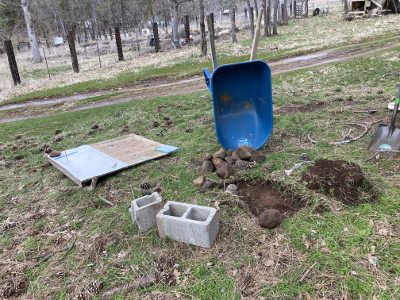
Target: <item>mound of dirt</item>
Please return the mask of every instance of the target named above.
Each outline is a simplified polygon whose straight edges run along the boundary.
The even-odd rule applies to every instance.
[[[312,190],[315,190],[326,195],[336,197],[343,203],[347,205],[355,205],[363,203],[367,203],[376,201],[376,197],[373,191],[372,186],[363,174],[359,166],[353,163],[343,160],[334,160],[320,159],[315,161],[314,165],[308,167],[302,178],[302,180],[306,182],[306,187]]]
[[[269,209],[275,209],[280,211],[285,216],[291,216],[307,204],[301,201],[300,197],[289,191],[285,191],[283,188],[279,188],[275,186],[270,182],[261,181],[263,182],[238,182],[238,195],[242,197],[242,198],[249,208],[253,215],[258,216],[266,210]]]

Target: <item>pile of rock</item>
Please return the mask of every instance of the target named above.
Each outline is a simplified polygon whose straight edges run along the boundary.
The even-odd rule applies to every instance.
[[[258,154],[258,152],[247,145],[243,145],[235,151],[231,150],[226,151],[223,147],[213,155],[205,153],[202,165],[202,172],[206,174],[215,172],[217,176],[223,179],[229,178],[233,173],[235,169],[245,169],[249,167],[253,167],[255,164],[260,163],[265,160],[265,156]]]

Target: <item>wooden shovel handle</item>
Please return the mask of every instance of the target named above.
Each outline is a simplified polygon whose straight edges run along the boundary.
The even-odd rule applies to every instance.
[[[255,60],[256,58],[256,56],[258,45],[260,33],[261,22],[264,9],[261,9],[259,13],[258,20],[257,19],[256,29],[253,42],[251,55],[250,60],[251,61]]]

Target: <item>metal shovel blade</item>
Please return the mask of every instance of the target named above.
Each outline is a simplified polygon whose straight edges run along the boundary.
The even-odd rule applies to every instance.
[[[371,142],[368,149],[371,150],[375,151],[380,150],[400,150],[400,129],[388,127],[389,126],[380,125],[377,130],[374,137]]]

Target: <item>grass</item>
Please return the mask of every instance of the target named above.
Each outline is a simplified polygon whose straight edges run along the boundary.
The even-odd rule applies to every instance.
[[[10,261],[0,264],[0,280],[13,276],[6,270],[12,265],[12,272],[23,274],[30,283],[25,296],[37,298],[73,299],[88,284],[96,280],[104,281],[105,289],[127,283],[159,266],[162,257],[173,260],[168,269],[179,273],[179,283],[169,286],[161,282],[149,288],[118,295],[115,299],[163,298],[178,296],[183,299],[236,299],[247,298],[282,299],[315,298],[338,299],[342,298],[399,299],[400,290],[398,198],[399,158],[381,155],[379,160],[363,161],[372,154],[366,151],[378,124],[372,125],[366,136],[352,143],[341,145],[329,145],[331,141],[343,140],[342,134],[351,128],[356,136],[360,129],[338,123],[349,122],[371,122],[381,119],[388,124],[391,114],[384,109],[397,93],[399,75],[392,75],[400,59],[399,48],[352,60],[273,76],[274,128],[268,143],[259,151],[267,156],[265,162],[272,165],[272,173],[263,172],[260,165],[249,171],[236,171],[234,180],[226,181],[270,179],[287,190],[295,192],[307,200],[308,205],[273,231],[261,229],[248,209],[238,197],[226,194],[220,189],[213,189],[201,195],[191,181],[201,175],[200,165],[205,152],[215,153],[220,147],[215,135],[211,97],[208,91],[181,96],[161,97],[0,125],[0,156],[5,156],[0,166],[0,228],[8,228],[0,233],[0,261]],[[100,179],[95,191],[65,190],[74,183],[52,167],[40,169],[46,158],[35,148],[48,142],[53,149],[67,149],[118,137],[125,124],[134,133],[161,143],[180,147],[179,151],[167,157],[149,162]],[[141,195],[139,185],[145,181],[161,186],[163,201],[169,200],[211,206],[220,201],[219,209],[221,232],[213,248],[206,249],[159,238],[156,228],[141,234],[132,222],[127,208],[131,201]],[[373,185],[379,201],[347,208],[336,199],[308,190],[301,179],[306,167],[299,168],[291,177],[283,176],[283,170],[291,168],[302,152],[307,152],[311,160],[322,158],[347,160],[358,164]],[[59,253],[33,270],[25,271],[34,262],[27,258],[70,246],[75,237],[76,245],[68,255],[59,262],[64,253]],[[153,128],[153,120],[165,125],[164,116],[169,116],[175,125],[159,137],[160,128]],[[23,154],[26,164],[15,162],[11,169],[4,168],[4,161],[12,160],[16,154]],[[313,208],[321,202],[330,209],[319,216],[313,212]],[[55,129],[60,129],[65,138],[59,144],[52,141]],[[21,145],[22,140],[29,140],[30,147],[14,151],[10,150],[13,145]],[[371,108],[380,110],[372,115],[353,112]],[[105,129],[88,135],[94,123]],[[314,145],[306,138],[311,130],[318,143]],[[102,197],[114,203],[112,207],[101,201]],[[300,278],[316,263],[301,283]],[[376,267],[368,260],[378,257]],[[65,277],[57,277],[56,272],[66,272]],[[18,134],[23,135],[20,141],[13,138]],[[193,128],[191,133],[184,133],[187,127]],[[159,104],[167,107],[157,112]],[[9,228],[3,226],[13,223],[17,224]]]

